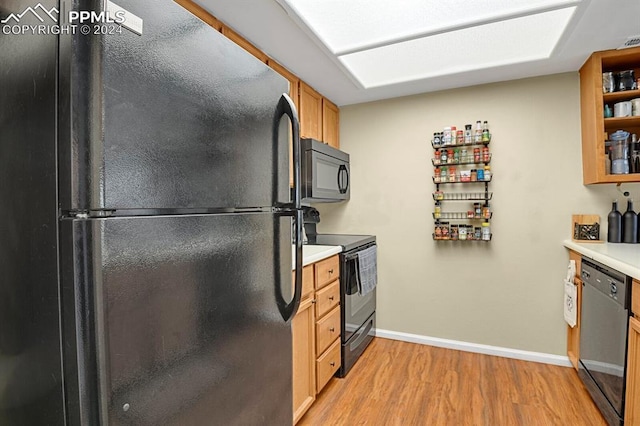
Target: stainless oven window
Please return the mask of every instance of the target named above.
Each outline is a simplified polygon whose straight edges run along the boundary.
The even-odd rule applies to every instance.
[[[353,333],[364,324],[364,323],[372,314],[375,310],[376,306],[376,289],[363,296],[359,293],[357,277],[358,265],[357,254],[346,255],[345,266],[345,280],[344,297],[343,301],[345,310],[344,339],[348,340]]]

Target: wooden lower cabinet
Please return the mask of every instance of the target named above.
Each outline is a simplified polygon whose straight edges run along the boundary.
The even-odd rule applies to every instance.
[[[312,298],[307,298],[301,303],[297,313],[292,322],[293,358],[293,418],[295,424],[310,407],[315,400],[316,393],[315,352],[315,317],[314,306]]]
[[[631,316],[629,326],[627,369],[627,378],[625,402],[625,425],[634,426],[640,425],[640,333],[640,321]]]
[[[317,395],[323,388],[341,365],[340,342],[340,304],[339,281],[339,264],[338,255],[311,265],[305,266],[303,270],[303,299],[297,313],[292,322],[293,356],[293,419],[295,424],[303,416],[313,403]],[[333,281],[327,282],[329,276],[333,277]],[[322,277],[319,285],[317,276]]]

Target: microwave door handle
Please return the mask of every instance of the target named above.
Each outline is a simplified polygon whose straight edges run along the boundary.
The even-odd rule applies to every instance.
[[[340,165],[339,168],[338,176],[338,180],[339,192],[344,195],[347,191],[349,183],[349,178],[348,171],[345,165]],[[340,178],[343,176],[343,172],[345,176],[345,182],[343,187],[343,179]]]

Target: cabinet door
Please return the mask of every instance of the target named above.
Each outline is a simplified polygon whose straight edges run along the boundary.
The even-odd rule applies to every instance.
[[[316,393],[315,354],[315,317],[312,300],[311,296],[302,302],[297,313],[292,322],[293,366],[293,420],[295,424],[310,407],[314,402]]]
[[[581,273],[581,255],[575,252],[569,251],[570,260],[575,260],[576,264],[576,276],[573,280],[577,287],[577,317],[576,326],[572,328],[567,325],[567,354],[572,364],[576,370],[578,369],[579,355],[579,345],[581,318],[582,285],[582,281],[579,277]]]
[[[299,88],[299,105],[300,133],[302,138],[311,138],[322,141],[323,140],[322,127],[322,96],[304,82],[300,81]]]
[[[626,392],[625,425],[636,425],[640,424],[640,322],[638,319],[631,317],[629,324],[628,354],[627,361],[627,377]]]
[[[572,364],[576,370],[578,369],[579,357],[580,337],[581,315],[582,291],[582,281],[578,277],[574,278],[574,282],[577,287],[577,319],[575,327],[572,328],[567,326],[568,333],[567,334],[567,354]]]
[[[324,97],[322,101],[323,105],[323,114],[322,118],[323,126],[323,141],[334,148],[339,149],[339,111],[338,107],[327,99]]]
[[[244,38],[230,28],[225,25],[222,25],[221,33],[228,38],[250,53],[261,61],[265,63],[267,62],[267,55],[260,50]]]

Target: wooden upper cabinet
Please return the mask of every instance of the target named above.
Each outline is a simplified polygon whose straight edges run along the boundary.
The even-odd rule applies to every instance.
[[[191,0],[175,0],[175,2],[179,4],[203,21],[211,26],[218,31],[221,31],[222,27],[222,23],[199,5],[195,3]]]
[[[323,140],[322,127],[322,96],[301,80],[299,86],[299,107],[300,129],[301,138],[311,138],[322,141]]]
[[[602,51],[593,53],[580,70],[581,123],[582,137],[583,184],[630,182],[640,182],[640,173],[628,174],[606,174],[606,165],[605,134],[610,134],[620,129],[633,133],[640,134],[640,116],[604,118],[604,106],[608,105],[613,111],[615,103],[640,98],[640,90],[631,90],[608,93],[603,93],[603,72],[617,72],[627,70],[635,70],[636,77],[640,75],[640,47],[627,49]]]
[[[267,60],[267,65],[271,68],[277,72],[289,81],[289,96],[293,101],[297,109],[299,110],[299,94],[298,96],[299,82],[300,80],[293,74],[281,65],[269,57]]]
[[[327,99],[323,97],[323,141],[329,145],[337,149],[340,147],[339,140],[339,110],[337,106]]]
[[[252,44],[247,40],[227,26],[223,24],[221,31],[223,35],[230,39],[264,63],[267,63],[268,56],[259,49]]]

